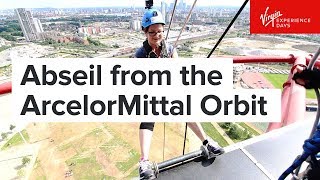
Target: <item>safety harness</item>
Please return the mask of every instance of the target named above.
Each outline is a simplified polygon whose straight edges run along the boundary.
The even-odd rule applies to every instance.
[[[153,50],[152,52],[152,48],[149,44],[147,40],[146,39],[143,43],[143,47],[146,53],[146,57],[149,58],[158,58],[158,56]],[[164,40],[161,41],[161,47],[160,45],[161,50],[160,57],[163,58],[170,58],[166,44]]]

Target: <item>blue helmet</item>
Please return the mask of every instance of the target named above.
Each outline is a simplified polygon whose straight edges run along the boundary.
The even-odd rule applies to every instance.
[[[142,28],[146,28],[150,26],[150,25],[157,24],[161,24],[165,25],[165,23],[162,15],[161,12],[155,9],[148,9],[145,13],[142,19]]]

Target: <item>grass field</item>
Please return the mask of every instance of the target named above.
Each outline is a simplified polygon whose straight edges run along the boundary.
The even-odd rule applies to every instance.
[[[276,88],[282,89],[283,82],[284,83],[287,79],[287,75],[281,74],[263,74],[265,78],[266,77]],[[312,99],[316,99],[316,96],[314,90],[307,90],[306,95],[306,97]]]
[[[72,169],[74,174],[73,177],[77,179],[101,179],[106,178],[110,179],[113,177],[106,176],[104,172],[103,173],[103,168],[97,161],[95,157],[95,155],[92,151],[92,153],[87,154],[87,157],[79,155],[75,156],[72,158],[66,161],[67,164],[75,163],[76,164]]]
[[[123,158],[113,159],[117,162],[114,162],[117,168],[124,173],[125,173],[139,161],[140,155],[140,154],[127,143],[124,141],[119,137],[115,136],[115,137],[105,144],[100,147],[101,150],[108,156],[114,156],[117,154],[124,154],[125,158]]]
[[[36,124],[36,126],[30,126],[27,132],[31,134],[37,132],[41,126],[41,132],[50,128],[49,133],[44,137],[51,137],[47,140],[43,141],[44,146],[37,156],[37,161],[30,179],[38,179],[38,177],[49,177],[53,179],[61,179],[67,171],[72,171],[72,178],[77,179],[136,179],[138,176],[138,164],[140,157],[139,135],[139,123],[99,123],[95,124],[91,123],[54,123],[47,125]],[[154,135],[150,151],[150,161],[160,162],[181,155],[184,135],[183,131],[185,127],[183,123],[168,123],[165,136],[166,142],[164,146],[163,141],[163,125],[158,123],[155,127]],[[199,148],[198,139],[194,134],[190,133],[186,145],[186,151],[192,149]],[[206,126],[208,131],[215,131],[212,126]],[[30,140],[34,141],[40,137],[30,136]],[[210,133],[211,137],[218,137],[218,135]],[[226,144],[219,142],[220,144],[226,146]],[[41,135],[40,139],[44,139]]]
[[[106,142],[104,138],[105,135],[102,129],[96,128],[83,137],[71,143],[65,144],[57,148],[61,151],[65,151],[71,148],[76,150],[77,154],[71,158],[66,161],[67,166],[73,163],[76,165],[70,167],[73,171],[74,175],[73,176],[77,179],[116,179],[119,174],[124,174],[129,173],[132,177],[136,177],[138,171],[131,171],[131,168],[138,162],[140,157],[138,152],[134,149],[126,142],[117,135],[117,133],[108,128],[108,131],[113,135],[112,139]],[[115,173],[113,177],[108,171],[108,170],[113,169]],[[90,142],[91,146],[88,147],[88,144],[85,142]],[[118,155],[123,154],[123,157]],[[130,170],[130,172],[126,171]]]
[[[184,51],[179,51],[178,54],[179,57],[188,58],[192,57],[193,55],[193,53],[192,52]]]
[[[3,76],[11,76],[12,70],[12,65],[10,65],[12,64],[0,67],[0,77]]]
[[[223,147],[225,147],[229,145],[227,142],[219,133],[210,122],[205,122],[201,123],[201,124],[206,134],[211,137],[211,138],[217,142]]]
[[[16,133],[11,139],[7,141],[7,142],[1,149],[1,150],[5,150],[18,145],[23,144],[23,140],[19,133]],[[21,133],[27,142],[29,141],[29,137],[27,132],[25,131],[27,130],[23,130]]]

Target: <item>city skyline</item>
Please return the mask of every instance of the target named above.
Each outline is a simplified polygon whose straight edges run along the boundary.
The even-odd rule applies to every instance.
[[[121,0],[115,1],[107,0],[109,1],[101,0],[93,0],[89,1],[83,0],[70,0],[66,1],[62,0],[51,1],[45,0],[28,0],[24,1],[18,0],[4,1],[6,0],[0,0],[0,9],[4,9],[25,8],[72,8],[95,7],[145,7],[145,0]],[[198,0],[196,6],[241,6],[243,2],[242,0],[213,0],[215,1],[209,0]],[[155,0],[154,1],[154,5],[160,7],[162,0]],[[192,0],[184,0],[187,5],[192,5],[194,1]],[[174,0],[163,0],[165,2],[168,4],[174,3]],[[178,0],[178,2],[182,0]]]

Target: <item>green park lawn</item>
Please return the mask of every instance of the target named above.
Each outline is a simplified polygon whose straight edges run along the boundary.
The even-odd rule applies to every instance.
[[[5,150],[10,148],[16,146],[23,144],[24,142],[20,134],[18,133],[16,133],[13,137],[6,142],[1,149],[1,150]],[[22,132],[21,130],[21,134],[22,134],[26,141],[29,141],[29,136],[27,132],[25,131],[27,130],[23,130]]]
[[[272,83],[274,87],[279,89],[283,89],[282,86],[285,81],[286,81],[288,76],[284,74],[263,74],[265,78],[266,78]],[[307,90],[306,95],[306,97],[312,99],[316,99],[316,95],[314,91],[315,90]]]

